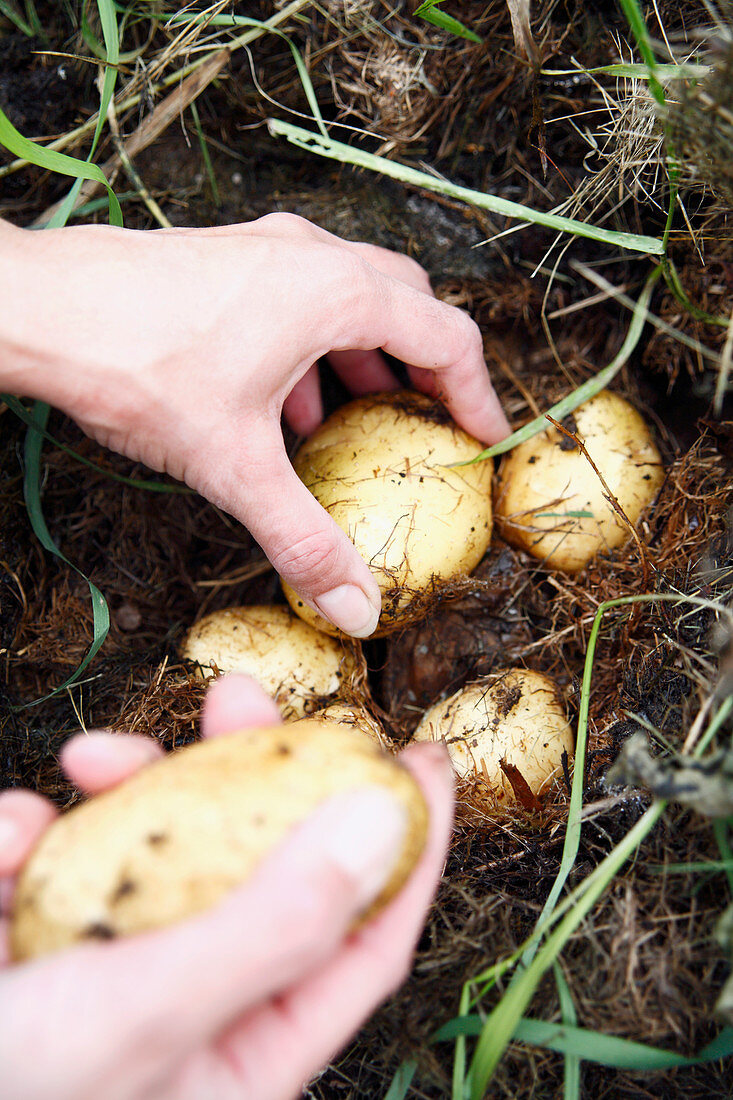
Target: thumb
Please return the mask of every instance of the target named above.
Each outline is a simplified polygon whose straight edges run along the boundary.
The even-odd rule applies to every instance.
[[[278,427],[278,438],[267,441],[260,433],[257,440],[257,454],[246,456],[244,470],[237,471],[229,456],[218,467],[235,471],[228,490],[215,494],[222,506],[244,524],[256,539],[281,578],[294,588],[306,603],[344,632],[355,637],[369,637],[376,628],[381,610],[381,595],[377,583],[352,543],[299,479],[288,459]]]

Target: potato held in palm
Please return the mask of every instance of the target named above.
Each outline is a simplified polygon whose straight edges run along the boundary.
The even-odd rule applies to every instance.
[[[368,913],[376,912],[402,887],[423,849],[427,828],[427,811],[420,788],[405,767],[383,753],[367,734],[312,717],[282,726],[251,730],[194,744],[141,771],[114,789],[91,799],[63,815],[44,835],[21,875],[15,893],[10,939],[12,956],[19,960],[94,939],[110,939],[168,925],[212,907],[236,886],[247,880],[270,851],[329,797],[372,786],[386,790],[404,806],[408,826],[401,849],[395,852],[387,883]]]

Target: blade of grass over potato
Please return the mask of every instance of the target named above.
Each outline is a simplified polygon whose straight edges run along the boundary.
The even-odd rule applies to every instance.
[[[406,184],[448,196],[503,216],[541,225],[561,232],[592,239],[605,244],[654,255],[661,255],[664,247],[659,239],[635,234],[608,230],[557,214],[543,212],[496,196],[466,188],[394,161],[339,142],[332,138],[302,128],[272,117],[268,122],[269,133],[285,138],[297,147],[324,157],[382,174]]]
[[[657,267],[648,276],[638,300],[633,305],[634,310],[631,323],[621,348],[609,365],[595,375],[540,416],[535,418],[500,442],[484,450],[471,461],[455,465],[470,465],[507,452],[548,428],[547,416],[560,421],[607,386],[628,360],[638,343],[648,314],[648,307],[654,285],[661,274],[661,268]]]

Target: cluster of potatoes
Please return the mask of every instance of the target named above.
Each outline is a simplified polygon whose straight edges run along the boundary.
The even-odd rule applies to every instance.
[[[283,589],[292,611],[282,606],[232,608],[202,618],[186,636],[182,652],[205,676],[244,670],[278,700],[286,724],[273,729],[251,730],[185,748],[113,789],[68,812],[46,834],[21,876],[14,900],[10,950],[19,959],[89,939],[130,934],[174,922],[216,903],[227,891],[248,877],[266,853],[328,796],[371,784],[387,786],[407,809],[410,826],[377,909],[401,887],[422,852],[428,819],[420,788],[392,754],[383,751],[389,740],[366,708],[342,702],[345,688],[358,671],[354,650],[286,584]],[[377,637],[422,618],[443,585],[471,573],[487,551],[492,533],[492,462],[471,463],[482,445],[455,425],[442,406],[414,392],[359,398],[329,417],[299,451],[294,463],[300,477],[334,519],[346,531],[380,583],[383,607]],[[597,554],[621,546],[663,479],[660,457],[641,416],[626,401],[605,391],[580,407],[562,432],[552,427],[509,453],[497,474],[493,505],[504,538],[556,569],[579,572]],[[505,668],[427,709],[412,738],[445,742],[455,770],[484,806],[537,805],[569,765],[574,741],[559,688],[545,674]],[[605,486],[588,461],[586,450],[602,473]]]

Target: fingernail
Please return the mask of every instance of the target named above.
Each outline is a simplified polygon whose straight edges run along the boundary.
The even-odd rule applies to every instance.
[[[330,801],[320,815],[319,829],[324,837],[325,855],[356,883],[359,909],[367,907],[378,895],[387,883],[403,844],[407,826],[407,816],[404,807],[385,790],[373,787],[338,796]]]
[[[363,591],[355,585],[346,584],[337,587],[315,598],[314,602],[318,611],[342,631],[354,637],[363,638],[370,636],[376,629],[381,610],[380,606],[375,606]]]
[[[8,816],[0,815],[0,852],[15,846],[19,838],[19,827],[16,821],[12,817]]]

